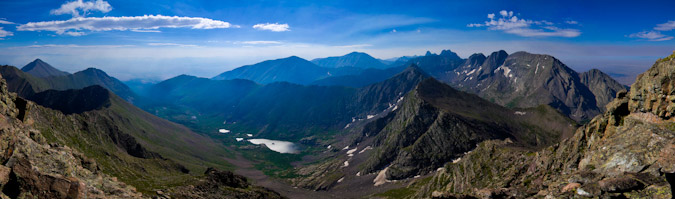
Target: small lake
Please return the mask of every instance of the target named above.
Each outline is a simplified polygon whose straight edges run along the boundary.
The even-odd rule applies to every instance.
[[[266,145],[268,148],[274,151],[281,153],[299,153],[300,151],[299,146],[292,142],[275,140],[265,139],[249,139],[248,141],[252,143],[257,145],[262,144]]]

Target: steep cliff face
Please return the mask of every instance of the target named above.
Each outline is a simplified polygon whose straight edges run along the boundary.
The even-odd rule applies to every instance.
[[[629,92],[619,92],[614,100],[607,105],[605,114],[596,117],[587,124],[577,130],[574,136],[554,146],[535,152],[527,152],[498,141],[483,142],[477,149],[464,156],[461,161],[446,164],[445,168],[436,172],[431,181],[418,191],[416,197],[436,197],[440,198],[462,196],[523,198],[532,197],[618,197],[672,198],[674,154],[675,147],[675,124],[671,118],[674,113],[670,99],[670,92],[675,83],[671,79],[675,77],[675,63],[672,59],[675,55],[657,61],[651,69],[639,76]]]

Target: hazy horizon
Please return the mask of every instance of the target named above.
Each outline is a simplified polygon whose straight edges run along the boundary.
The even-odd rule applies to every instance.
[[[510,53],[518,51],[552,55],[579,72],[597,67],[625,84],[630,84],[638,74],[650,67],[655,59],[669,55],[672,51],[675,22],[666,15],[675,2],[646,3],[635,5],[624,2],[610,3],[577,1],[555,2],[524,1],[506,2],[469,2],[359,1],[319,2],[294,1],[276,2],[253,1],[241,2],[179,1],[170,3],[159,1],[79,1],[40,1],[0,2],[0,63],[21,67],[38,57],[64,71],[74,72],[91,67],[99,68],[122,80],[137,79],[163,80],[181,74],[210,77],[237,67],[290,56],[297,56],[308,59],[343,55],[353,51],[364,52],[381,59],[404,56],[423,55],[427,50],[437,54],[446,48],[465,58],[474,53],[488,54],[498,50],[505,50]]]

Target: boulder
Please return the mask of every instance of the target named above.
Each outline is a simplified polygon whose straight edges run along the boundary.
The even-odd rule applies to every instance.
[[[626,192],[640,188],[642,185],[640,182],[632,178],[624,177],[618,177],[614,178],[607,178],[600,181],[598,183],[602,191],[614,193]]]

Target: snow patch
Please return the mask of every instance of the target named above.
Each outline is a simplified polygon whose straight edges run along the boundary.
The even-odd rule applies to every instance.
[[[361,176],[361,172],[360,171],[356,173],[356,176]]]
[[[340,178],[337,182],[337,183],[341,183],[344,179],[344,177]]]
[[[331,149],[332,147],[332,145],[330,145],[326,147],[328,148],[326,149]]]
[[[245,139],[243,138],[235,138],[237,142],[242,141]]]
[[[390,182],[390,181],[386,179],[386,173],[388,169],[388,167],[380,171],[376,177],[373,181],[374,182],[374,186],[379,186],[385,184],[386,182]]]
[[[358,147],[354,147],[356,148],[347,151],[346,154],[353,156],[353,153],[357,151],[358,149]]]
[[[231,130],[223,129],[219,129],[219,133],[229,133],[230,131]]]
[[[459,160],[460,162],[462,158],[460,157],[458,158],[457,158],[453,160],[452,161],[453,164],[455,164],[459,162]]]
[[[252,137],[254,135],[252,134],[245,134],[249,137]]]
[[[373,148],[370,146],[368,146],[364,148],[364,149],[359,152],[359,154],[363,153],[367,150],[369,150]]]
[[[519,115],[524,115],[527,113],[525,112],[517,111],[516,110],[514,114]]]
[[[342,150],[346,150],[349,149],[349,146],[345,146]]]
[[[343,167],[348,167],[349,165],[349,161],[348,160],[343,163]]]
[[[465,75],[470,75],[474,73],[475,71],[476,73],[476,69],[474,69],[472,70]]]
[[[512,74],[510,74],[511,70],[511,69],[503,65],[500,66],[492,72],[497,73],[497,71],[502,70],[505,77],[510,77],[508,78],[512,77]]]
[[[367,115],[366,119],[371,119],[375,117],[375,115]]]

